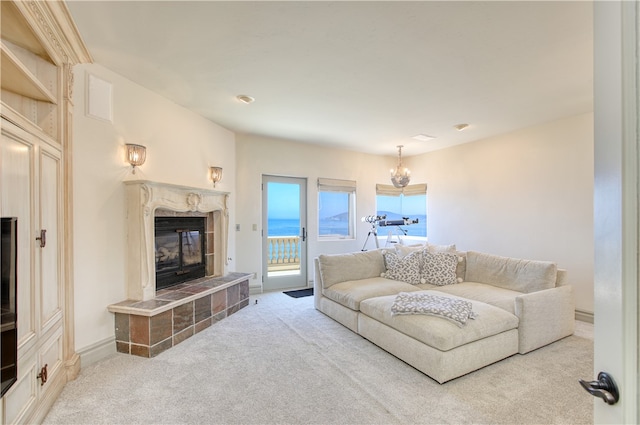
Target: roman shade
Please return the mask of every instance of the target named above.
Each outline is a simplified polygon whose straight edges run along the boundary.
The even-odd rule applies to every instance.
[[[397,188],[392,185],[378,184],[376,186],[376,195],[391,196],[398,196],[402,195],[409,196],[421,195],[425,195],[427,190],[427,184],[420,184],[408,185],[403,188]]]

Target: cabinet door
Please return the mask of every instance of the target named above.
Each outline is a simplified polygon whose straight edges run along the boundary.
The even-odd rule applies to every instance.
[[[33,411],[38,396],[36,352],[39,343],[37,319],[38,291],[36,287],[34,240],[33,228],[37,224],[34,218],[35,206],[35,181],[37,139],[11,123],[3,119],[0,143],[0,189],[1,193],[0,214],[4,217],[17,217],[17,261],[18,367],[18,380],[5,396],[4,411],[4,423],[19,422]]]
[[[18,337],[19,357],[32,348],[35,343],[36,329],[36,295],[33,244],[34,238],[33,229],[36,224],[32,216],[34,209],[34,175],[35,167],[34,160],[36,147],[33,143],[33,137],[7,121],[3,119],[0,147],[0,189],[1,195],[0,212],[3,217],[17,217],[18,258],[17,273],[17,289]]]
[[[60,222],[61,216],[60,212],[61,204],[60,193],[61,165],[59,152],[41,146],[39,153],[39,227],[35,231],[39,237],[44,238],[44,243],[37,242],[36,249],[40,256],[39,282],[40,286],[40,329],[43,334],[62,324],[62,301],[60,251],[61,253]]]

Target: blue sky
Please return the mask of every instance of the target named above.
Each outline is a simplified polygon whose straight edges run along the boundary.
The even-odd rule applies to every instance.
[[[269,182],[268,185],[268,218],[273,219],[294,219],[299,217],[300,213],[300,204],[299,200],[300,194],[300,187],[296,184],[292,184]]]

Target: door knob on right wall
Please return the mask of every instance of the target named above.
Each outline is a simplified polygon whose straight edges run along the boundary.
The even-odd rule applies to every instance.
[[[619,392],[614,380],[607,372],[600,372],[598,375],[598,380],[589,382],[580,379],[579,382],[584,389],[592,395],[598,397],[602,398],[605,403],[612,405],[618,402],[619,398]]]

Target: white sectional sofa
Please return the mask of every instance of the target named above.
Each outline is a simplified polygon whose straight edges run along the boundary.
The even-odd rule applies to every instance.
[[[572,287],[566,284],[566,271],[558,269],[556,263],[510,258],[472,251],[460,252],[453,247],[428,245],[407,248],[401,245],[386,249],[335,255],[320,255],[315,261],[314,301],[315,308],[441,383],[445,382],[518,353],[523,354],[572,334],[575,326],[575,313]]]

